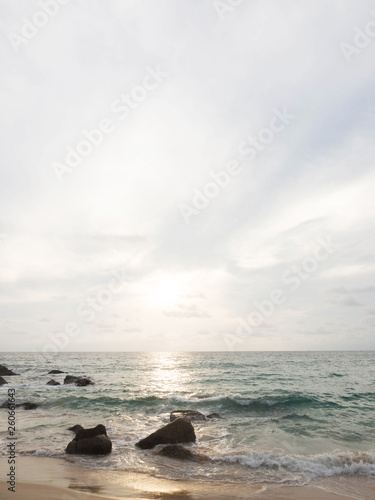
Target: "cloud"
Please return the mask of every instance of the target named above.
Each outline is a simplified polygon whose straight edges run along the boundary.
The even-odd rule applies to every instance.
[[[375,292],[375,287],[371,285],[364,285],[366,286],[355,287],[347,288],[349,287],[341,286],[333,287],[330,291],[337,294],[345,294],[343,295],[358,293],[370,293]]]
[[[288,293],[288,303],[276,308],[274,318],[267,318],[267,338],[246,339],[238,349],[353,348],[353,332],[364,323],[365,332],[357,348],[374,348],[371,325],[364,322],[375,283],[374,192],[375,76],[373,70],[373,43],[354,55],[349,65],[339,46],[344,41],[351,44],[355,27],[362,26],[374,5],[363,0],[360,8],[349,0],[283,3],[276,0],[265,2],[243,2],[221,20],[211,2],[167,2],[111,0],[70,3],[16,53],[6,35],[11,31],[21,33],[23,18],[32,14],[28,0],[21,0],[1,6],[0,26],[4,34],[0,49],[2,64],[0,133],[7,138],[1,150],[0,219],[0,309],[3,319],[3,350],[14,350],[13,331],[25,350],[44,347],[53,332],[62,332],[69,321],[81,322],[76,308],[107,286],[114,270],[127,272],[128,287],[99,312],[95,321],[69,344],[69,349],[176,349],[193,344],[198,349],[226,349],[221,333],[235,330],[237,318],[246,316],[277,287]],[[59,183],[51,164],[66,161],[66,156],[104,119],[110,120],[114,128]],[[287,288],[282,276],[294,266],[302,268],[313,253],[319,238],[331,238],[336,251],[293,291]],[[204,200],[200,193],[235,160],[241,169],[219,193]],[[296,117],[267,143],[275,110],[285,109]],[[142,85],[150,67],[166,73],[159,85],[145,93]],[[179,209],[180,203],[195,204],[200,207],[187,226]],[[128,110],[124,120],[112,105],[118,100]],[[243,152],[252,143],[257,152],[254,158]],[[346,327],[337,324],[337,305]],[[303,332],[298,322],[302,314],[307,323]],[[181,290],[173,291],[172,282],[180,282]]]
[[[363,304],[359,302],[357,298],[353,296],[349,296],[344,298],[339,302],[339,303],[344,306],[353,307],[359,307],[363,305]]]
[[[179,318],[206,318],[210,317],[207,311],[201,310],[195,305],[193,304],[190,305],[178,304],[176,310],[164,311],[163,310],[163,314],[168,317]]]

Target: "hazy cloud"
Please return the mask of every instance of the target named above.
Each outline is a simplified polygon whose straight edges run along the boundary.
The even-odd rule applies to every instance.
[[[286,298],[254,333],[240,339],[237,349],[374,349],[373,326],[365,312],[371,310],[375,279],[374,197],[375,183],[374,159],[375,103],[374,40],[348,59],[341,43],[354,43],[355,29],[368,23],[373,2],[365,0],[297,2],[262,1],[244,2],[221,19],[211,1],[167,0],[70,2],[29,38],[23,36],[25,16],[31,21],[40,4],[22,0],[2,4],[0,20],[2,69],[0,131],[2,136],[0,198],[0,307],[3,350],[14,350],[14,334],[20,349],[43,349],[59,335],[67,337],[65,350],[128,350],[228,349],[224,334],[236,331],[238,321],[267,304],[274,289],[281,289]],[[335,251],[325,260],[315,251],[320,240],[330,238]],[[74,322],[81,334],[69,337],[67,325]],[[190,208],[189,225],[181,214],[181,203]],[[123,289],[113,273],[126,273],[126,285]],[[60,180],[56,174],[56,161],[64,171]],[[353,334],[362,327],[360,341]]]

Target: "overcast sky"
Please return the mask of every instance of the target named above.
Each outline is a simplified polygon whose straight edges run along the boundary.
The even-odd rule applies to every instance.
[[[375,143],[374,139],[375,85],[375,2],[356,0],[244,0],[105,0],[67,1],[1,0],[1,111],[0,318],[2,350],[80,351],[111,350],[306,350],[375,349]]]

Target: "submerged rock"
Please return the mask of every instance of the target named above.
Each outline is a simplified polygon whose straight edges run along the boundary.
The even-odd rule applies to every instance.
[[[8,384],[8,383],[4,378],[0,376],[0,386],[3,385]]]
[[[32,410],[38,408],[38,405],[34,403],[28,402],[22,404],[19,406],[23,406],[25,410]]]
[[[219,415],[221,414],[215,413],[210,413],[212,414],[208,414],[206,418],[209,419],[221,419],[223,418]]]
[[[160,450],[159,455],[182,460],[191,460],[191,461],[195,460],[193,453],[188,450],[181,445],[173,444],[172,445],[168,445],[163,448]]]
[[[175,444],[180,443],[195,442],[196,436],[192,425],[189,419],[182,417],[180,417],[156,431],[147,437],[139,441],[136,445],[137,446],[142,449],[150,449],[159,444]]]
[[[58,382],[53,379],[52,379],[45,385],[53,385],[51,386],[61,385],[60,382]]]
[[[168,445],[161,449],[158,454],[169,458],[189,461],[193,461],[201,463],[213,462],[211,458],[205,455],[194,453],[184,447],[180,445],[172,444],[174,445]]]
[[[0,376],[15,376],[20,374],[15,373],[11,370],[10,370],[6,367],[5,366],[0,364]]]
[[[77,429],[77,433],[75,437],[67,446],[65,451],[69,454],[81,454],[104,455],[110,453],[112,449],[112,442],[107,436],[105,425],[99,424],[95,428],[85,429],[78,425],[71,428],[69,430]]]
[[[66,373],[62,371],[57,369],[54,369],[50,371],[49,370],[48,374],[59,374]]]
[[[16,403],[14,406],[17,408],[23,407],[26,410],[30,410],[38,408],[38,405],[35,403],[27,402],[23,402],[25,403]],[[6,400],[1,404],[0,408],[8,408],[8,400]]]
[[[206,419],[205,415],[195,410],[175,410],[177,411],[172,411],[170,414],[170,422],[174,421],[178,418],[183,417],[187,418],[192,421],[205,421]]]

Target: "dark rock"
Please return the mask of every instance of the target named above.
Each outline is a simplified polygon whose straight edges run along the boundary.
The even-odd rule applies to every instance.
[[[71,384],[76,382],[74,381],[76,381],[78,377],[76,376],[71,375],[67,375],[64,380],[64,384]]]
[[[4,366],[0,364],[0,376],[13,376],[18,375],[20,374],[15,373],[11,370],[10,370]]]
[[[65,451],[69,454],[80,454],[101,455],[105,455],[110,453],[112,449],[112,444],[109,438],[105,435],[101,434],[94,437],[85,439],[81,439],[78,441],[72,440],[68,445]]]
[[[8,384],[8,383],[4,378],[0,376],[0,386],[3,385]]]
[[[178,418],[183,417],[185,417],[192,421],[205,421],[206,419],[205,415],[204,415],[198,411],[192,410],[175,410],[177,411],[172,411],[170,415],[170,422],[172,422]]]
[[[34,403],[28,402],[27,402],[20,405],[18,406],[23,406],[25,410],[32,410],[38,408],[38,405]]]
[[[76,381],[75,380],[75,385],[82,387],[80,386],[94,385],[94,382],[87,378],[82,377],[78,377]]]
[[[49,372],[47,373],[50,374],[59,374],[66,373],[60,370],[54,369]]]
[[[77,424],[69,428],[68,429],[68,430],[74,432],[76,434],[77,434],[79,430],[83,430],[83,427],[81,425]]]
[[[60,382],[58,382],[53,379],[49,381],[49,383],[48,381],[46,385],[53,385],[51,386],[61,385]]]
[[[99,424],[94,428],[89,429],[85,429],[83,428],[78,431],[76,435],[75,440],[86,439],[94,437],[99,435],[103,435],[107,436],[106,428],[103,424]]]
[[[72,440],[67,446],[65,450],[66,453],[69,454],[74,454],[76,453],[77,443],[75,440]]]
[[[70,375],[67,375],[64,380],[64,384],[73,384],[73,383],[77,386],[81,386],[94,385],[94,384],[90,379],[86,377],[82,377]]]
[[[81,454],[104,455],[110,453],[112,449],[112,444],[110,440],[107,436],[105,425],[99,424],[95,428],[85,429],[78,425],[71,428],[69,430],[77,431],[75,438],[69,443],[65,451],[69,454]]]
[[[194,453],[184,447],[180,445],[168,445],[160,450],[159,455],[165,456],[170,458],[198,462],[203,464],[208,462],[212,462],[211,458],[205,455]]]
[[[215,413],[210,413],[212,414],[208,414],[206,418],[209,419],[221,419],[223,418],[219,415],[221,414]]]
[[[189,419],[181,417],[161,428],[147,437],[139,441],[136,445],[142,449],[150,449],[159,444],[173,444],[191,442],[195,442],[196,436],[192,425]]]
[[[165,456],[171,458],[179,459],[184,460],[195,460],[193,453],[188,450],[187,449],[180,445],[175,444],[171,444],[166,446],[159,452],[159,455]]]
[[[38,408],[38,405],[34,403],[28,402],[24,402],[26,403],[16,403],[14,406],[17,408],[22,407],[26,410],[30,410]],[[8,400],[5,400],[0,407],[1,408],[8,408]]]

